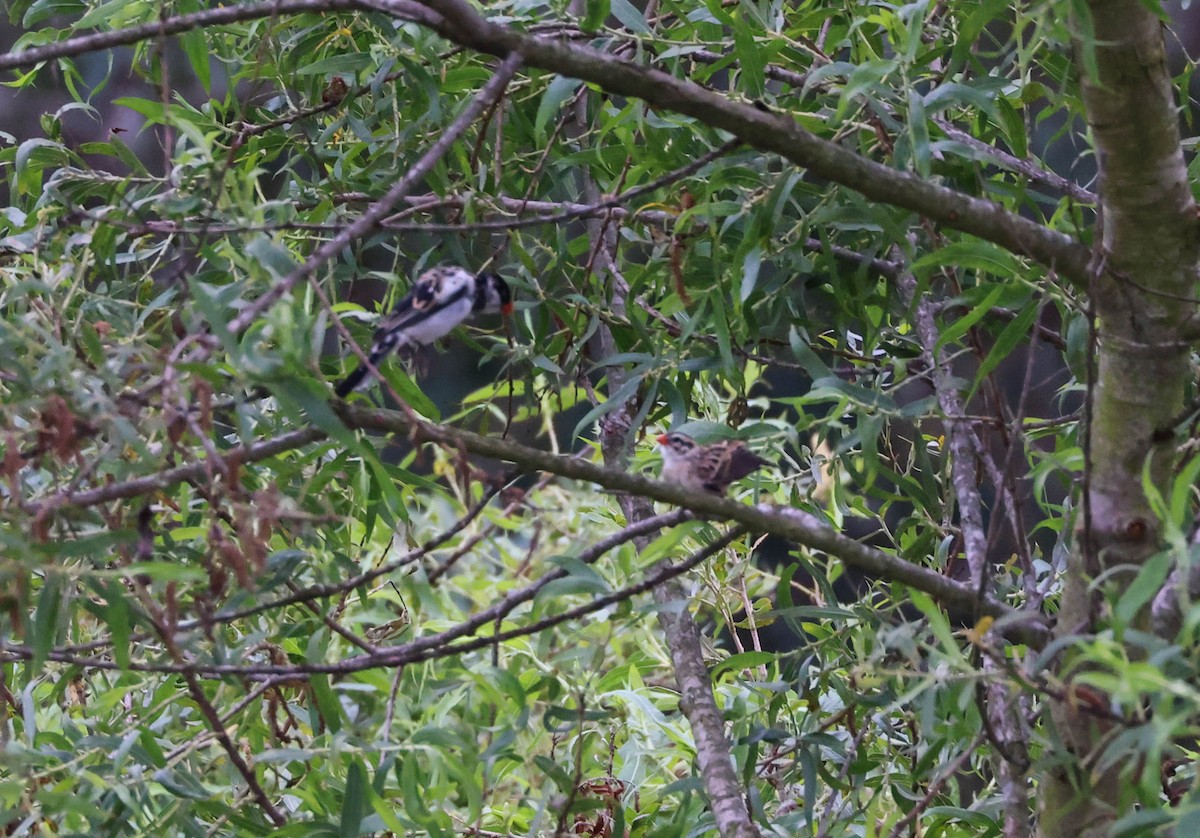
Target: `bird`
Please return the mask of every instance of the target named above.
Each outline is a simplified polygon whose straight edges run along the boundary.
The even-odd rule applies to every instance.
[[[424,272],[377,327],[368,356],[371,366],[377,367],[392,350],[429,344],[444,336],[472,314],[498,312],[509,315],[513,309],[510,288],[498,274],[490,272],[475,274],[459,266],[439,266]],[[343,398],[362,385],[369,372],[367,365],[361,364],[335,387],[338,398]]]
[[[678,432],[660,434],[656,440],[662,448],[663,464],[661,475],[663,480],[681,485],[691,490],[701,490],[718,495],[724,495],[731,484],[769,463],[750,451],[741,440],[724,440],[708,445],[699,445],[688,435]]]

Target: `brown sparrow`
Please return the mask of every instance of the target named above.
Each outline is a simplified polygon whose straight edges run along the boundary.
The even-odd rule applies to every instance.
[[[746,448],[745,443],[739,440],[724,440],[708,445],[699,445],[690,437],[678,431],[658,436],[657,440],[662,448],[663,464],[661,479],[678,484],[692,490],[702,490],[719,495],[725,494],[731,483],[744,477],[768,463]]]

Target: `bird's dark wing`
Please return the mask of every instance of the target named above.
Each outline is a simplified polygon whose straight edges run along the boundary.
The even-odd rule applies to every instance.
[[[422,286],[418,284],[398,301],[391,312],[380,322],[375,331],[371,348],[368,357],[372,365],[376,366],[394,347],[400,330],[418,314],[414,309],[415,292]],[[335,387],[336,396],[343,399],[357,388],[368,374],[368,367],[361,363]]]
[[[366,376],[368,371],[365,365],[359,364],[354,370],[339,382],[335,389],[335,392],[338,398],[344,398],[352,392],[363,380]]]
[[[697,463],[697,471],[703,486],[707,491],[723,495],[729,485],[768,463],[753,453],[740,441],[730,441],[711,446],[705,450],[704,457]]]
[[[768,465],[768,461],[759,457],[739,442],[730,452],[726,467],[726,475],[730,483],[748,475],[762,466]]]
[[[419,282],[399,300],[392,310],[380,323],[376,330],[368,357],[372,366],[376,367],[399,345],[404,342],[406,333],[418,324],[434,316],[467,296],[471,289],[466,286],[446,297],[436,299],[437,284],[429,282]],[[338,384],[334,392],[342,399],[359,386],[368,373],[367,366],[361,364]]]
[[[395,304],[392,310],[379,321],[374,337],[374,341],[378,341],[385,332],[403,329],[409,323],[422,317],[424,313],[424,309],[432,299],[432,291],[418,283]]]

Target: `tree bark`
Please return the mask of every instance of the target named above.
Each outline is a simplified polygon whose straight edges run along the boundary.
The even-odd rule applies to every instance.
[[[1185,326],[1194,313],[1197,249],[1196,211],[1181,150],[1172,82],[1166,66],[1162,23],[1153,11],[1138,0],[1093,0],[1088,5],[1090,20],[1076,20],[1076,60],[1081,69],[1084,104],[1100,167],[1101,229],[1093,262],[1090,297],[1095,315],[1094,369],[1085,452],[1084,495],[1057,628],[1057,636],[1088,635],[1100,628],[1102,591],[1092,583],[1105,572],[1105,586],[1127,585],[1142,563],[1160,548],[1162,528],[1143,490],[1144,471],[1155,486],[1166,487],[1172,462],[1171,426],[1182,407],[1185,387],[1191,376]],[[1061,701],[1050,706],[1060,736],[1077,761],[1057,768],[1042,781],[1040,831],[1045,836],[1106,836],[1121,806],[1122,772],[1129,769],[1128,761],[1116,760],[1104,773],[1094,770],[1105,727]],[[1149,622],[1148,606],[1134,622],[1143,629]]]

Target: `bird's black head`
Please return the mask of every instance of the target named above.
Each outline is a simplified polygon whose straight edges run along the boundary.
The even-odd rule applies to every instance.
[[[492,272],[480,273],[476,278],[473,311],[499,311],[505,315],[512,314],[512,298],[511,289],[502,277]]]

